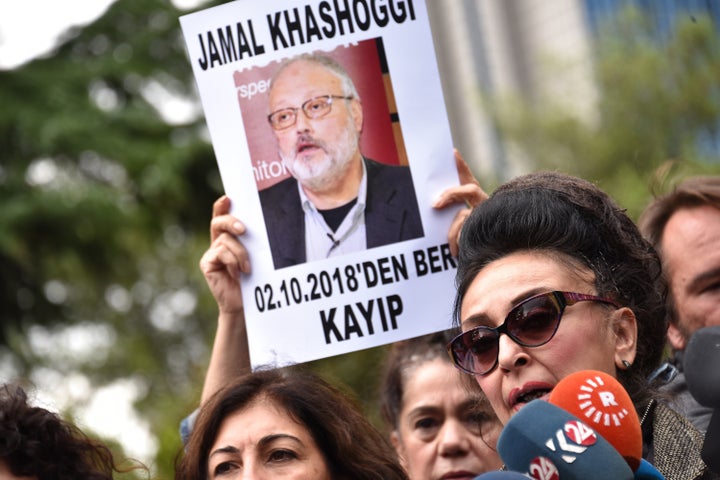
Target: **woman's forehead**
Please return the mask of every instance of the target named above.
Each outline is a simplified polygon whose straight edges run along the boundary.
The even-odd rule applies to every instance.
[[[484,317],[492,318],[497,317],[499,312],[506,314],[514,306],[523,300],[537,294],[555,290],[566,291],[587,291],[594,286],[594,273],[589,269],[567,255],[545,251],[519,251],[491,262],[478,272],[465,293],[461,308],[461,318],[466,319],[471,316],[477,317],[479,322]]]

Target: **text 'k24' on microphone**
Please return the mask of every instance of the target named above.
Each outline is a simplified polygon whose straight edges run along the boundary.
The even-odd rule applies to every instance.
[[[710,470],[716,473],[720,473],[720,337],[720,326],[703,327],[693,333],[685,349],[683,363],[688,389],[694,398],[702,405],[713,409],[713,411],[701,451],[701,457]]]
[[[629,394],[615,378],[606,373],[593,370],[584,370],[569,375],[561,380],[553,389],[549,397],[549,402],[567,411],[587,424],[612,445],[626,461],[633,471],[637,470],[642,457],[642,433],[639,418]]]
[[[610,443],[585,423],[561,408],[543,400],[533,400],[518,411],[503,428],[496,447],[502,459],[510,470],[526,473],[535,480],[581,480],[592,479],[633,480],[634,475],[627,462]]]

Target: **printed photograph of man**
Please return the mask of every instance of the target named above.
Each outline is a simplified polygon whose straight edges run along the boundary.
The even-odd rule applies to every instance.
[[[278,154],[291,176],[259,193],[275,269],[423,237],[423,230],[410,170],[407,166],[387,165],[364,156],[360,150],[360,139],[365,119],[361,99],[353,82],[346,70],[332,58],[317,54],[303,54],[283,62],[272,77],[268,97],[268,121],[276,140]]]

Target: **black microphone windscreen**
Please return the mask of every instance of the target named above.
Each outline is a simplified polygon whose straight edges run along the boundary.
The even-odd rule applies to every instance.
[[[685,349],[683,360],[683,367],[689,391],[700,404],[715,409],[720,408],[720,325],[698,329],[691,337]]]

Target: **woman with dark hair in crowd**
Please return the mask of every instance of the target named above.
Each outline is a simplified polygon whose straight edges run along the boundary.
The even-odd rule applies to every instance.
[[[559,173],[544,172],[521,176],[501,186],[469,215],[460,236],[455,317],[463,332],[449,344],[456,366],[473,375],[492,405],[501,422],[506,423],[513,414],[533,399],[546,397],[558,382],[571,373],[583,370],[599,370],[617,377],[634,401],[643,428],[643,455],[668,479],[708,478],[709,472],[699,456],[703,437],[687,420],[656,399],[654,388],[647,379],[660,363],[666,341],[665,286],[657,253],[644,239],[631,219],[608,195],[589,182]]]
[[[126,469],[120,469],[116,464],[109,448],[100,442],[91,439],[75,426],[61,419],[58,415],[43,408],[30,405],[25,391],[19,386],[5,384],[0,389],[0,478],[5,479],[40,480],[113,480],[113,472],[121,473],[143,468],[139,465]]]
[[[390,439],[411,480],[430,480],[472,478],[484,472],[499,469],[502,463],[495,447],[501,425],[485,397],[476,384],[464,380],[462,374],[454,368],[447,354],[446,346],[455,331],[448,330],[393,343],[385,360],[380,390],[381,413],[385,422],[391,430]]]
[[[397,460],[389,443],[369,422],[349,397],[314,374],[293,368],[270,370],[263,370],[248,374],[210,397],[202,406],[187,444],[184,455],[177,464],[176,480],[197,480],[245,478],[291,478],[297,480],[328,480],[333,479],[356,480],[407,480],[407,475]]]

